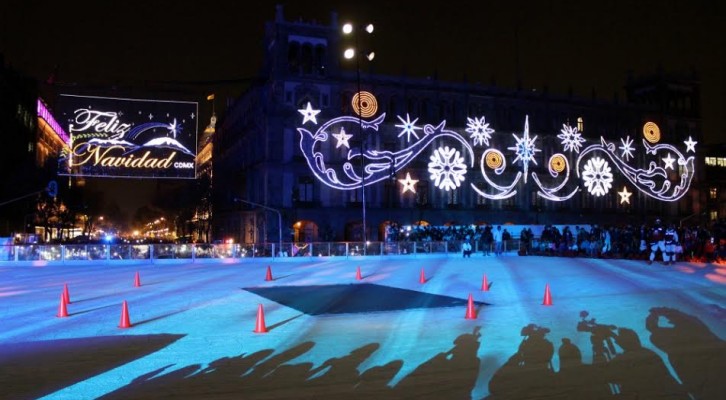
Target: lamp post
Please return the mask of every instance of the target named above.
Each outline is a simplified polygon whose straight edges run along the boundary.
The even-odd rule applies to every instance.
[[[366,142],[363,135],[362,120],[361,72],[360,69],[360,57],[359,39],[360,34],[354,31],[358,30],[372,35],[374,27],[371,23],[364,26],[355,26],[351,23],[347,23],[343,25],[342,30],[345,35],[354,35],[354,41],[355,47],[347,48],[344,52],[344,58],[350,59],[355,57],[356,63],[357,91],[357,108],[359,127],[359,135],[361,138],[361,149],[360,153],[361,159],[361,187],[362,193],[361,197],[362,205],[362,233],[364,252],[365,253],[367,239],[366,222],[365,174],[365,158],[364,154]],[[365,56],[368,61],[372,61],[375,55],[374,52],[366,52]]]
[[[278,252],[281,252],[282,246],[281,212],[277,209],[272,208],[261,204],[245,200],[239,198],[235,198],[234,201],[247,204],[258,207],[277,213],[278,217],[279,242]]]

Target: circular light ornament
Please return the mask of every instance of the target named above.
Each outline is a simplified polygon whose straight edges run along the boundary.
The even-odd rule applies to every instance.
[[[561,154],[554,154],[550,159],[550,169],[555,172],[559,173],[563,172],[566,168],[567,164],[565,157]]]
[[[361,91],[354,95],[351,102],[354,112],[364,118],[368,118],[374,116],[378,109],[377,101],[375,97],[372,93],[365,91]]]
[[[495,170],[499,168],[503,165],[503,158],[501,153],[491,151],[493,152],[489,152],[486,156],[486,166],[492,169]]]
[[[648,142],[652,143],[656,143],[660,141],[661,135],[658,125],[653,122],[646,122],[643,127],[643,131],[644,137]]]

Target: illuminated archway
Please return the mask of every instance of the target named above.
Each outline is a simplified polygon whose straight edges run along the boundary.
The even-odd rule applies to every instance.
[[[305,243],[314,242],[318,240],[318,226],[315,222],[311,221],[304,220],[300,220],[293,224],[294,236],[294,242],[301,243]]]

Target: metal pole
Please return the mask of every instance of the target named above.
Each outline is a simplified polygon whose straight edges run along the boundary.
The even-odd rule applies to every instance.
[[[361,138],[361,154],[362,176],[362,208],[363,230],[362,238],[363,238],[364,253],[365,255],[365,250],[367,238],[366,225],[366,209],[365,186],[365,156],[364,156],[366,140],[363,134],[362,121],[362,109],[361,86],[360,58],[361,52],[359,46],[359,42],[358,38],[359,32],[355,32],[356,58],[357,81],[357,85],[359,125],[359,134]]]

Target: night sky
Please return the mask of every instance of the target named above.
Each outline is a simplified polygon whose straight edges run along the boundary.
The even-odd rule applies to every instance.
[[[227,82],[243,81],[257,74],[261,64],[263,24],[274,17],[276,4],[284,4],[286,18],[329,24],[331,12],[337,10],[341,22],[352,19],[377,25],[369,47],[376,51],[375,72],[423,77],[437,75],[439,79],[488,83],[494,81],[501,87],[515,87],[518,77],[524,88],[541,90],[547,85],[551,93],[566,93],[570,86],[576,95],[591,96],[593,88],[599,97],[611,101],[615,92],[620,92],[630,70],[637,75],[653,73],[660,68],[667,72],[699,71],[702,80],[704,133],[709,142],[722,142],[726,134],[723,112],[726,108],[726,5],[720,0],[558,1],[461,1],[435,2],[433,6],[411,1],[316,2],[258,0],[250,3],[230,0],[186,1],[126,1],[122,2],[5,0],[0,9],[0,50],[14,67],[43,80],[57,68],[57,82],[142,85],[146,82],[165,81],[183,82],[193,91],[214,91]]]
[[[655,73],[660,67],[666,72],[699,71],[702,85],[702,113],[705,142],[726,143],[726,2],[720,0],[532,1],[433,1],[433,5],[410,1],[367,1],[363,2],[317,1],[272,1],[204,0],[99,2],[83,0],[56,1],[4,0],[0,6],[0,51],[14,68],[43,81],[57,70],[56,82],[81,86],[92,84],[142,86],[156,82],[174,82],[199,96],[201,122],[208,121],[209,113],[203,97],[210,92],[236,93],[247,79],[257,75],[263,58],[263,24],[275,17],[275,4],[283,4],[286,18],[329,24],[332,11],[337,11],[339,21],[373,22],[377,28],[368,46],[376,52],[375,73],[424,77],[438,76],[440,80],[479,82],[513,88],[519,79],[526,90],[547,88],[552,94],[566,94],[570,86],[576,95],[590,97],[594,89],[598,97],[610,101],[616,92],[624,100],[622,88],[630,70],[637,76]]]

